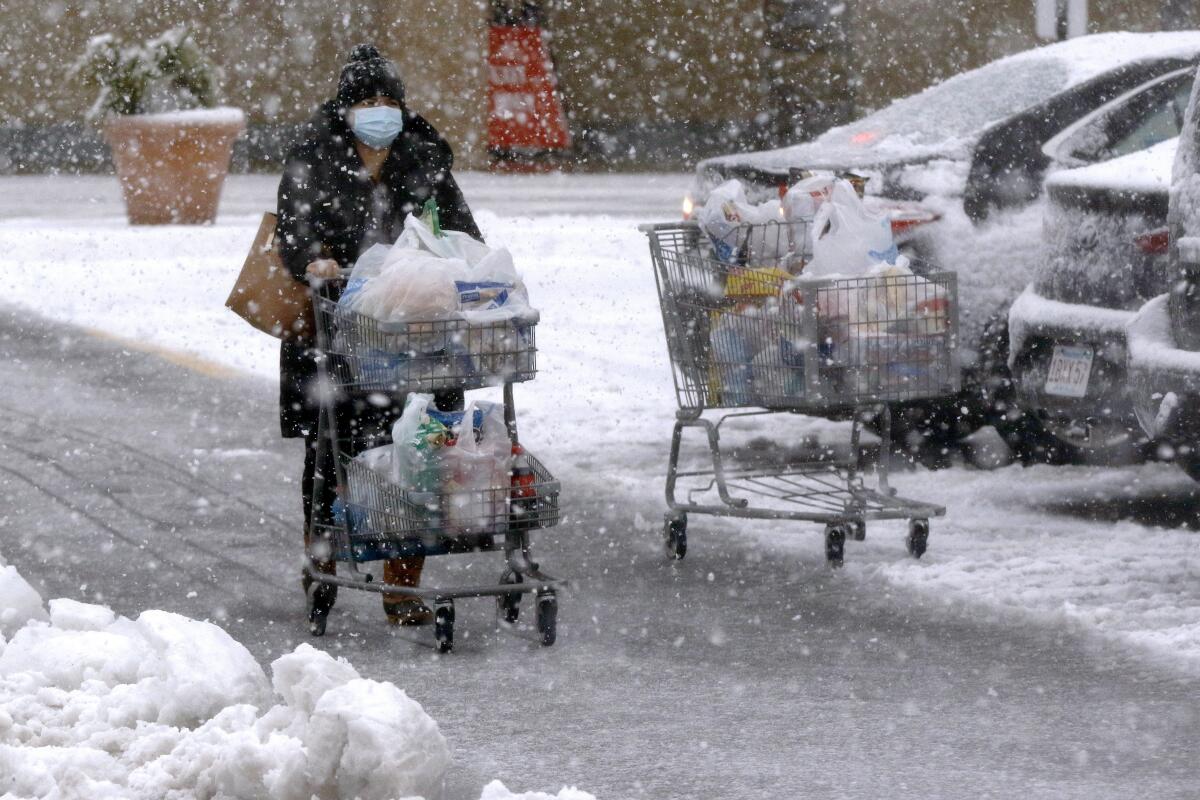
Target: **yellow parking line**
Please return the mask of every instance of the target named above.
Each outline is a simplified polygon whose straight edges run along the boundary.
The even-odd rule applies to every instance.
[[[233,378],[240,374],[238,370],[194,355],[186,352],[147,342],[123,337],[104,330],[84,326],[84,331],[93,337],[115,343],[132,350],[155,355],[171,363],[205,376],[222,379]]]

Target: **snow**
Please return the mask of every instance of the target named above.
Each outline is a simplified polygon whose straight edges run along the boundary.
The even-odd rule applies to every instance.
[[[480,800],[595,800],[594,796],[588,793],[572,787],[563,788],[560,792],[554,795],[540,792],[512,793],[499,781],[494,781],[484,787]]]
[[[1170,188],[1172,167],[1179,144],[1177,137],[1136,152],[1107,161],[1073,169],[1058,171],[1047,178],[1046,187],[1073,187],[1135,193],[1166,193]]]
[[[1031,284],[1014,302],[1009,312],[1009,366],[1013,365],[1029,337],[1045,330],[1079,332],[1104,336],[1123,337],[1127,323],[1134,317],[1134,312],[1057,301],[1040,296]]]
[[[1131,367],[1145,372],[1174,373],[1176,377],[1194,381],[1200,378],[1200,352],[1182,350],[1175,346],[1168,310],[1168,295],[1164,294],[1149,301],[1130,321],[1127,329],[1129,361]]]
[[[0,652],[2,652],[4,639],[11,636],[31,619],[45,620],[49,618],[42,604],[40,595],[17,571],[14,566],[4,565],[0,560]]]
[[[143,114],[136,115],[140,122],[158,125],[201,124],[214,125],[239,125],[245,122],[245,114],[241,109],[230,107],[215,107],[211,108],[201,108]]]
[[[109,618],[100,607],[52,600],[49,615],[10,570],[1,570],[0,600],[25,595],[23,618],[8,620],[2,657],[29,662],[32,631],[75,660],[61,658],[15,677],[0,670],[0,770],[21,768],[31,795],[73,769],[123,789],[134,774],[164,797],[173,785],[232,786],[248,780],[265,796],[293,797],[308,789],[294,768],[321,739],[320,790],[330,796],[369,786],[387,760],[400,757],[380,731],[406,722],[412,748],[430,763],[439,752],[432,730],[396,692],[362,680],[350,665],[302,646],[272,663],[270,682],[227,652],[214,660],[245,696],[218,708],[201,702],[212,684],[190,674],[182,631],[208,624],[147,612],[135,619]],[[934,520],[930,554],[918,562],[904,557],[899,523],[872,524],[866,544],[854,548],[841,576],[871,591],[904,591],[946,605],[946,614],[1004,614],[1032,625],[1072,629],[1171,666],[1200,671],[1200,553],[1194,531],[1173,529],[1178,523],[1104,519],[1104,509],[1165,497],[1192,509],[1200,499],[1188,479],[1170,464],[1107,469],[1013,466],[986,473],[956,467],[934,474],[919,470],[892,475],[902,494],[946,504],[946,518]],[[609,185],[584,182],[573,198],[557,177],[523,182],[528,192],[550,185],[584,213],[526,214],[527,206],[477,203],[477,216],[492,245],[509,247],[539,310],[539,377],[515,392],[522,438],[579,500],[620,497],[616,514],[634,538],[645,536],[661,509],[666,456],[676,407],[645,236],[635,228],[646,216],[588,213],[588,200],[611,192]],[[278,345],[221,306],[257,227],[258,217],[241,209],[212,226],[145,229],[126,226],[114,193],[105,213],[85,220],[32,219],[0,221],[0,268],[13,303],[120,338],[127,347],[156,348],[191,366],[205,362],[276,380]],[[1027,286],[1035,259],[1042,208],[1036,204],[960,239],[946,262],[975,296],[973,325],[989,306]],[[844,441],[846,425],[791,416],[732,420],[721,431],[726,444]],[[63,750],[13,743],[13,709],[29,705],[53,721],[63,708],[80,709],[80,726],[94,719],[106,696],[115,712],[108,728],[61,733]],[[787,558],[794,549],[819,562],[820,536],[779,537],[776,523],[703,519],[694,523],[758,545],[773,557]],[[139,672],[144,662],[160,674],[181,669],[187,690],[174,714],[194,709],[187,727],[156,722],[167,703]],[[495,782],[483,789],[486,800],[556,797],[537,793],[513,795]],[[237,649],[204,627],[194,635],[225,651]],[[347,742],[366,742],[372,757],[355,760]],[[358,726],[347,710],[358,702],[372,705]],[[967,230],[970,222],[948,209],[950,231]],[[253,452],[207,450],[205,457],[253,457]],[[586,793],[563,788],[559,800],[584,800]],[[76,655],[84,635],[97,656]],[[166,660],[159,650],[174,647],[180,657]],[[1039,298],[1024,301],[1055,311]],[[263,179],[263,198],[274,188]]]
[[[903,98],[856,122],[826,132],[812,142],[762,152],[719,157],[700,163],[701,172],[706,164],[749,164],[769,170],[785,170],[789,167],[853,168],[898,161],[913,161],[935,157],[966,159],[973,144],[987,127],[1107,71],[1148,57],[1188,59],[1200,52],[1200,32],[1137,33],[1121,32],[1095,34],[1024,51],[950,78],[912,96]]]
[[[7,607],[9,623],[19,627],[0,653],[0,774],[6,775],[5,798],[97,797],[116,798],[264,797],[278,800],[345,797],[382,800],[411,796],[438,797],[450,759],[449,748],[436,723],[416,702],[391,683],[362,679],[351,665],[303,643],[273,663],[271,682],[247,649],[214,624],[158,610],[146,610],[135,620],[119,617],[107,608],[63,598],[51,600],[48,618],[36,593],[8,566],[4,586],[21,585],[21,607]],[[493,783],[488,796],[504,797],[503,788]]]

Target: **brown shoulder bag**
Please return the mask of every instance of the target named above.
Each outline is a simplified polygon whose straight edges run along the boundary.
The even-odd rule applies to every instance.
[[[312,302],[308,286],[294,279],[282,262],[275,243],[276,214],[266,212],[239,275],[225,304],[254,327],[277,338],[288,340],[310,337],[314,328]]]

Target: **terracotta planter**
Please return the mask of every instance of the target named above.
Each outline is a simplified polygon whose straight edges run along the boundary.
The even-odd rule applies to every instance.
[[[233,142],[245,127],[244,115],[239,109],[219,108],[170,113],[110,117],[105,121],[103,134],[110,147],[125,200],[130,224],[204,224],[215,220],[221,190],[229,165]]]

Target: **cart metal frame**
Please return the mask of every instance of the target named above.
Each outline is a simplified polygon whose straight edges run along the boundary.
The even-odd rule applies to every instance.
[[[535,317],[478,325],[459,320],[383,323],[338,305],[330,281],[313,291],[320,404],[317,464],[333,454],[335,486],[344,506],[340,521],[322,522],[313,508],[309,541],[328,552],[329,560],[345,566],[347,575],[322,573],[312,552],[306,552],[303,574],[308,579],[307,610],[312,635],[323,635],[338,587],[376,593],[419,598],[433,605],[435,642],[440,653],[453,650],[456,599],[495,596],[500,617],[511,625],[518,621],[521,595],[535,594],[535,621],[541,644],[551,646],[556,638],[557,592],[568,584],[545,573],[531,555],[530,531],[558,524],[560,483],[530,454],[535,480],[518,501],[510,487],[488,491],[496,508],[505,508],[469,529],[447,530],[429,522],[423,509],[447,507],[456,492],[415,493],[407,491],[352,460],[354,445],[338,427],[338,404],[355,401],[400,408],[407,393],[502,386],[504,418],[512,443],[518,443],[513,385],[536,375]],[[361,562],[420,556],[426,557],[502,550],[505,566],[497,584],[458,586],[404,586],[382,582],[358,567]],[[314,497],[320,496],[328,479],[319,469],[314,478]],[[372,431],[370,437],[380,444],[390,442],[390,432]],[[519,515],[512,507],[518,503],[535,508],[532,514]]]
[[[954,275],[920,265],[917,279],[793,279],[811,253],[806,222],[738,226],[721,244],[720,251],[735,263],[719,261],[695,222],[640,225],[649,240],[678,403],[666,476],[664,542],[668,557],[682,559],[687,551],[687,515],[824,523],[826,560],[835,567],[843,564],[846,539],[864,540],[867,521],[907,519],[906,549],[914,558],[925,554],[930,518],[945,515],[942,505],[899,497],[887,480],[892,434],[892,403],[956,392],[957,295]],[[816,459],[775,467],[730,466],[721,448],[720,431],[727,419],[783,413],[852,418],[848,459]],[[893,310],[872,321],[874,328],[845,332],[858,322],[841,321],[840,345],[819,312],[874,298],[886,289],[911,302],[913,292],[947,301],[919,320]],[[769,337],[795,344],[789,360],[758,367],[757,372],[721,352],[721,322],[732,323],[742,341]],[[877,422],[881,452],[876,468],[877,486],[868,488],[862,469],[862,429],[871,417]],[[699,430],[707,447],[707,464],[697,469],[680,468],[686,430]],[[767,315],[751,302],[745,310],[726,295],[736,283],[738,292],[748,292],[778,305]],[[871,341],[880,327],[918,332],[899,337],[902,347],[877,347]],[[808,302],[790,303],[788,294],[802,295]],[[724,411],[715,421],[702,415],[707,411]]]

